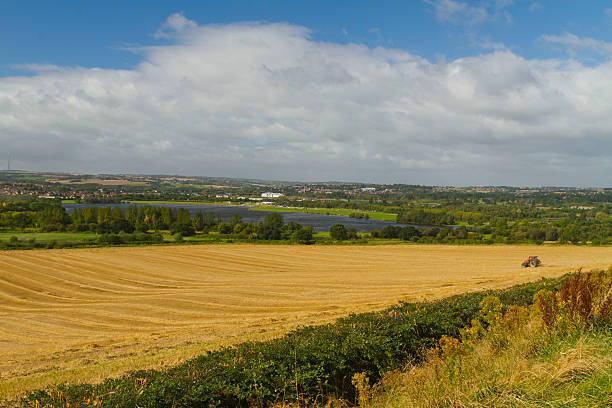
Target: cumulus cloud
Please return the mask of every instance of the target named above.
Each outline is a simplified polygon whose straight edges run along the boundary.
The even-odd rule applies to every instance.
[[[169,16],[165,22],[162,25],[155,35],[156,38],[168,38],[176,34],[183,33],[192,29],[194,29],[199,25],[195,22],[186,18],[182,12],[180,13],[175,13]]]
[[[285,24],[186,25],[179,22],[171,28],[183,32],[170,44],[145,48],[142,62],[132,70],[74,68],[39,72],[33,76],[0,78],[0,142],[15,158],[14,164],[23,169],[104,172],[163,173],[299,180],[353,180],[431,184],[610,185],[612,146],[609,136],[612,132],[612,65],[606,62],[591,68],[572,61],[528,60],[506,50],[473,57],[435,63],[402,50],[312,41],[306,28]]]

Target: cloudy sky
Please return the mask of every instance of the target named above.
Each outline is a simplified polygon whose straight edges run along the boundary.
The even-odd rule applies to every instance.
[[[520,185],[612,186],[612,5],[604,1],[459,0],[310,2],[256,1],[192,2],[184,1],[98,2],[90,7],[79,1],[47,2],[4,0],[0,6],[0,149],[14,157],[13,168],[41,171],[174,174],[310,181],[332,180],[439,185]]]

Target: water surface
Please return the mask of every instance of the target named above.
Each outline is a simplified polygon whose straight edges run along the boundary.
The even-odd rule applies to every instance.
[[[183,208],[189,211],[192,215],[197,212],[212,213],[218,219],[222,221],[229,222],[234,214],[239,215],[244,223],[256,223],[262,221],[267,215],[275,212],[270,211],[257,211],[244,206],[213,205],[201,204],[170,204],[123,203],[118,204],[63,204],[69,214],[74,208],[97,207],[125,208],[131,206],[148,206],[178,208]],[[364,231],[368,232],[374,229],[381,229],[389,225],[394,225],[405,226],[391,221],[387,221],[368,219],[360,219],[337,215],[331,215],[311,213],[302,213],[282,212],[285,224],[292,221],[305,226],[311,226],[315,232],[325,231],[329,231],[330,227],[337,223],[343,224],[347,229],[353,227],[360,232]]]

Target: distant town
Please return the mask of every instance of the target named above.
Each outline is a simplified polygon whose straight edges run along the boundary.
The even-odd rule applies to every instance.
[[[540,187],[480,186],[464,187],[442,186],[424,186],[404,184],[372,184],[351,182],[302,182],[238,179],[234,178],[156,175],[54,173],[6,171],[0,172],[0,195],[11,196],[34,196],[40,198],[55,198],[80,202],[118,202],[126,200],[175,200],[201,202],[229,202],[241,204],[268,204],[285,199],[304,199],[317,201],[346,200],[368,200],[380,201],[397,199],[415,191],[434,194],[455,193],[489,194],[494,193],[511,193],[520,197],[540,193],[572,196],[608,192],[612,189],[564,187]],[[439,203],[428,203],[422,202],[421,205],[435,206]]]

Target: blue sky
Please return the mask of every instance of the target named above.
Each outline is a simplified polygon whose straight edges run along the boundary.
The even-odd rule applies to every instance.
[[[473,21],[465,12],[441,20],[434,2],[420,1],[256,1],[166,1],[157,0],[84,2],[78,0],[46,1],[3,0],[0,4],[1,23],[0,28],[0,75],[5,76],[24,73],[15,66],[32,63],[107,68],[131,68],[140,61],[140,57],[125,50],[125,46],[141,46],[161,43],[154,36],[160,25],[170,14],[181,12],[188,18],[203,24],[233,23],[242,21],[283,22],[309,27],[313,40],[342,43],[352,42],[371,46],[398,47],[434,61],[441,56],[450,59],[480,54],[497,45],[502,45],[527,58],[562,58],[566,56],[565,49],[542,41],[542,36],[572,33],[580,37],[589,37],[612,42],[612,11],[612,3],[593,0],[582,2],[571,0],[534,1],[524,0],[494,2],[466,1],[468,7],[485,9],[489,16]],[[584,53],[584,61],[599,60],[600,56]]]
[[[0,144],[14,156],[14,166],[26,170],[156,173],[304,180],[351,180],[446,185],[612,185],[612,63],[612,4],[604,1],[532,0],[298,1],[26,1],[3,0],[0,4]]]

